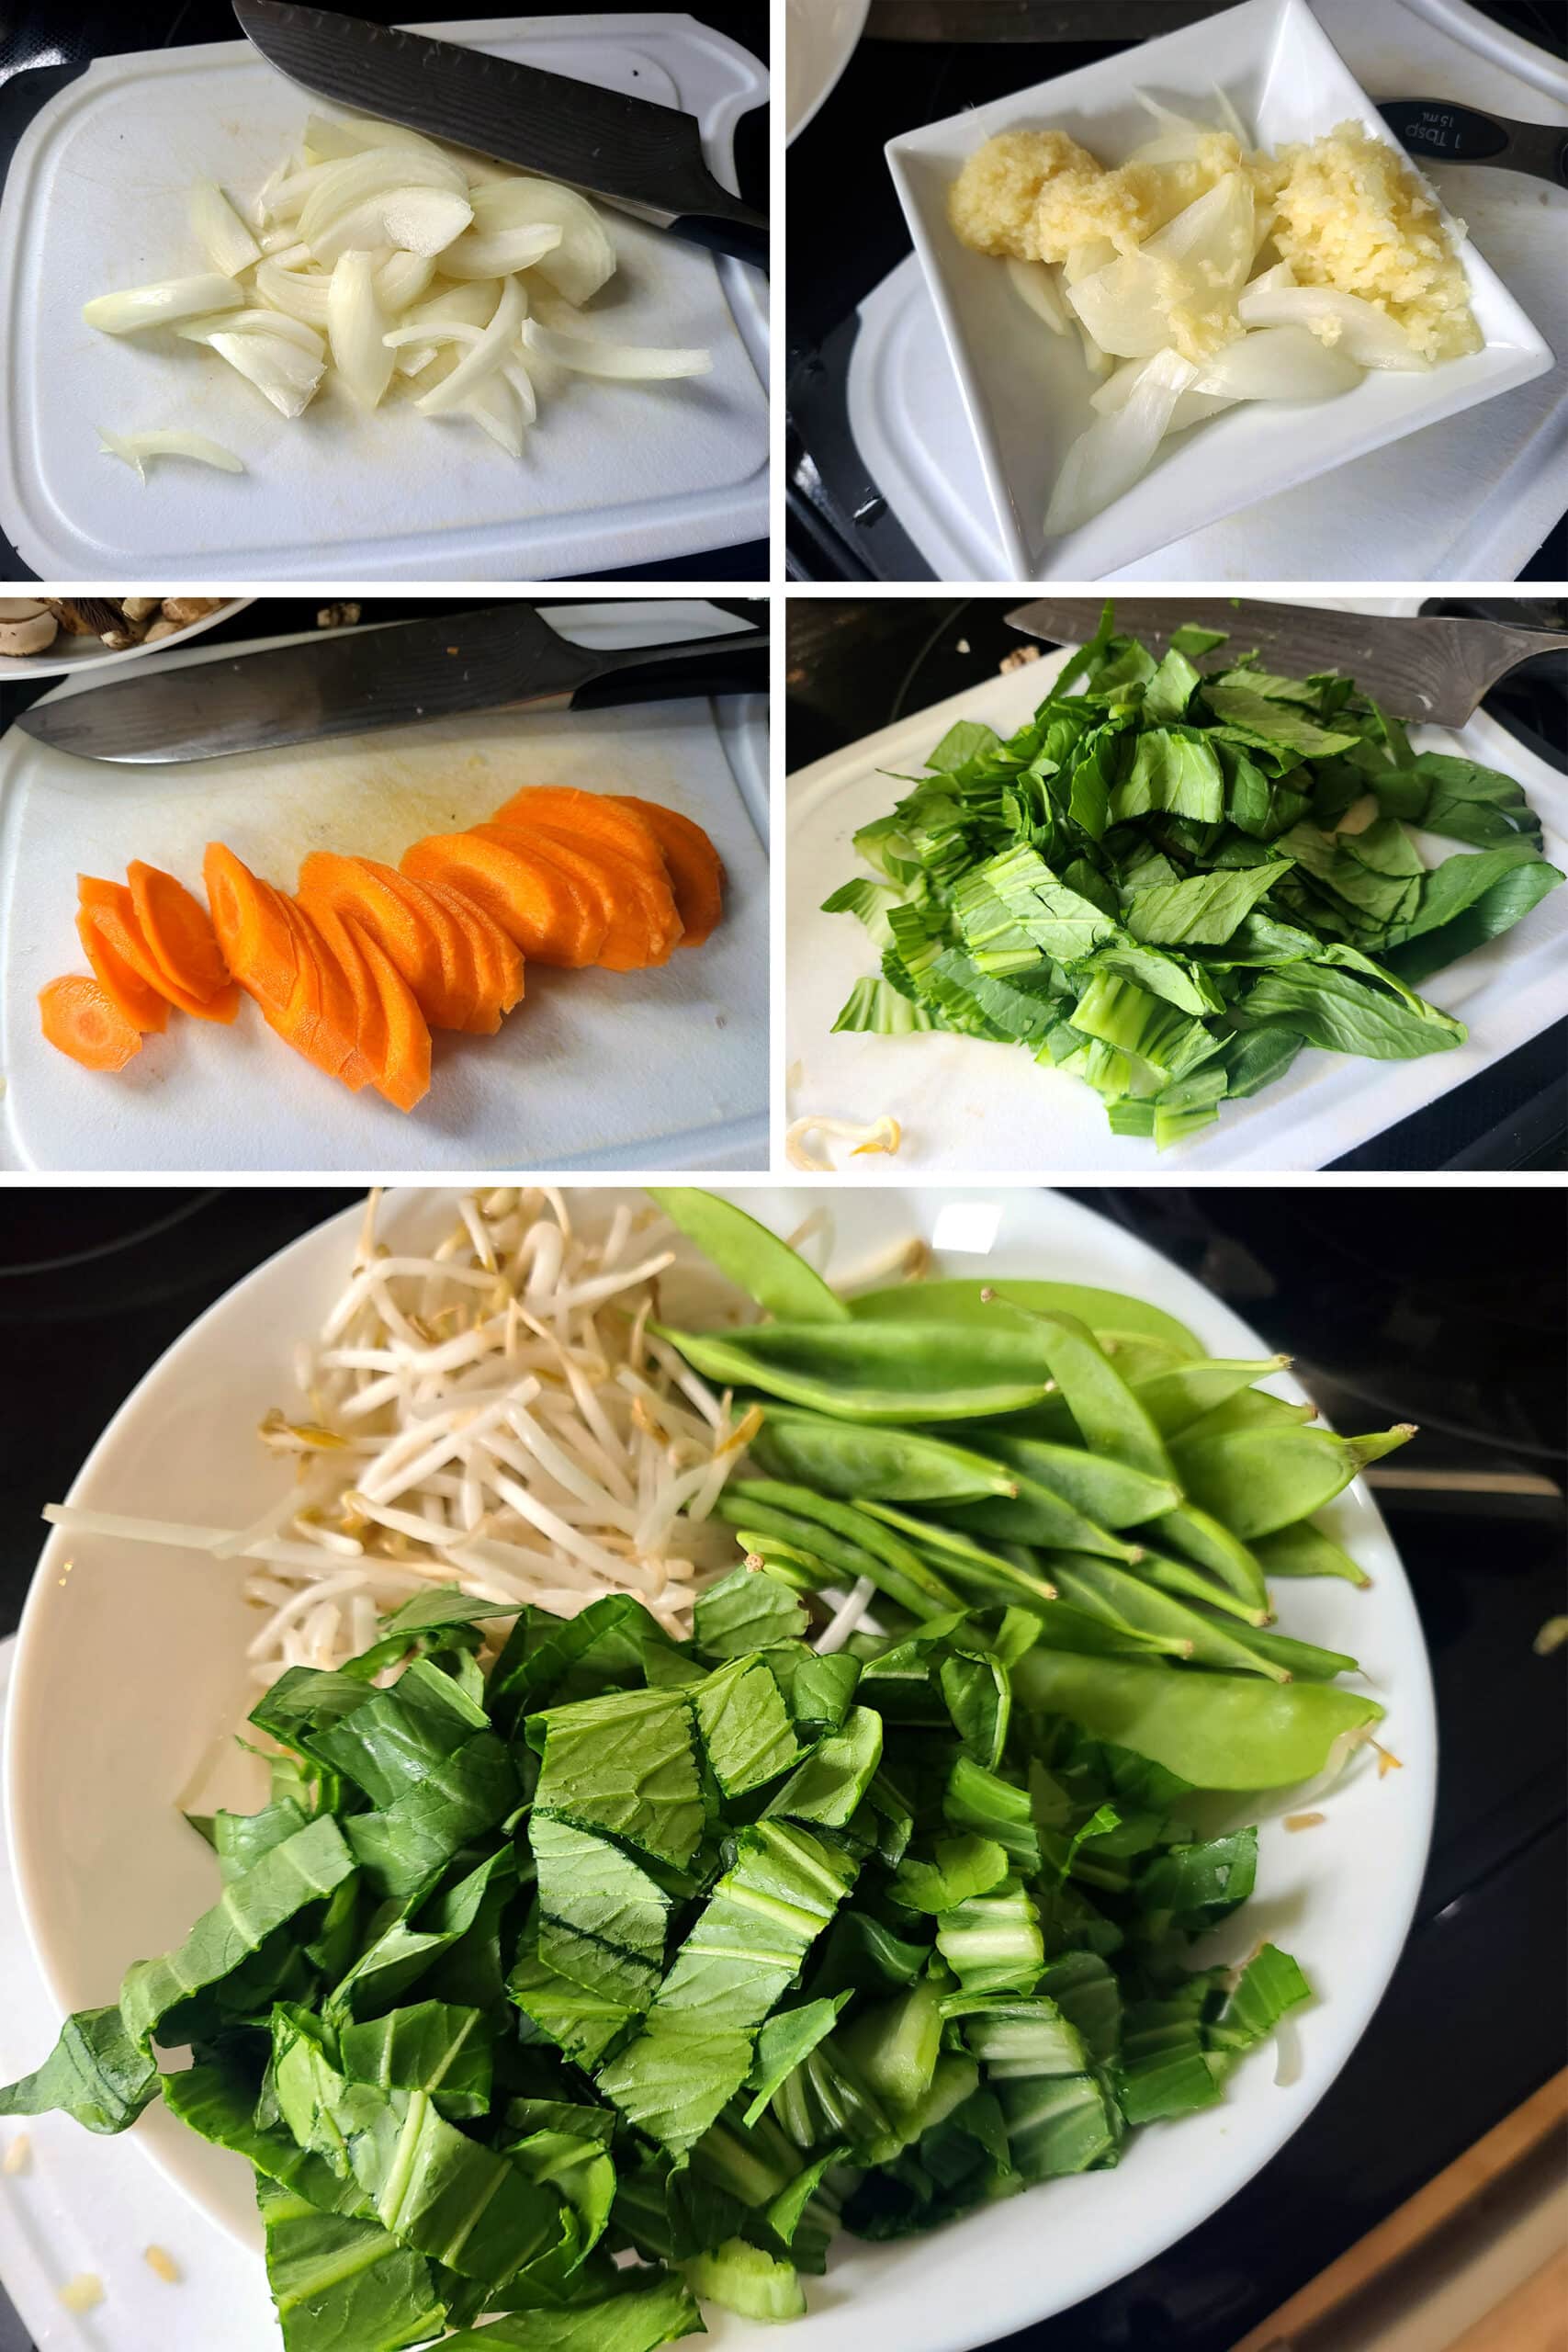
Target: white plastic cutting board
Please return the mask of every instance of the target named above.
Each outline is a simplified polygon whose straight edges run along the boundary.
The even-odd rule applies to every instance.
[[[1315,1170],[1371,1140],[1568,1016],[1568,884],[1555,890],[1510,932],[1432,978],[1422,992],[1468,1025],[1467,1044],[1413,1060],[1380,1062],[1307,1048],[1285,1078],[1254,1097],[1224,1105],[1218,1121],[1161,1155],[1149,1141],[1112,1135],[1098,1094],[1069,1074],[1038,1067],[1021,1047],[933,1033],[888,1037],[831,1031],[856,978],[877,970],[877,955],[855,918],[818,911],[832,889],[867,868],[852,844],[854,830],[888,810],[948,728],[961,718],[987,721],[1005,736],[1026,721],[1067,657],[1062,650],[923,709],[789,778],[786,904],[787,1115],[825,1114],[866,1122],[889,1113],[902,1125],[899,1173],[1159,1174],[1177,1180],[1195,1171]],[[1412,729],[1414,746],[1467,755],[1518,778],[1542,821],[1546,857],[1568,871],[1568,784],[1482,712],[1460,730]],[[1427,865],[1465,845],[1417,835]],[[885,1159],[847,1159],[840,1172],[887,1171]],[[1368,597],[1355,608],[1388,611],[1393,605]]]
[[[185,218],[189,186],[205,176],[248,199],[300,130],[312,102],[242,40],[101,59],[44,107],[19,141],[0,204],[0,517],[25,560],[44,579],[131,577],[189,588],[210,580],[524,579],[584,575],[700,552],[764,535],[767,526],[766,282],[758,271],[609,212],[620,268],[589,310],[592,332],[607,339],[712,348],[715,366],[706,378],[643,386],[575,379],[546,396],[519,462],[463,420],[426,420],[400,398],[366,418],[334,384],[292,424],[224,363],[168,334],[111,338],[82,324],[81,304],[96,293],[206,267]],[[768,93],[764,70],[739,45],[680,15],[497,19],[416,28],[676,107],[699,118],[709,166],[731,187],[734,124]],[[144,489],[130,469],[99,452],[98,427],[125,431],[180,424],[206,433],[245,460],[243,477],[176,462],[152,469]]]
[[[1201,531],[1105,576],[1114,581],[1513,580],[1568,506],[1568,191],[1489,166],[1422,165],[1558,357],[1557,366],[1529,383]],[[936,576],[953,581],[1010,579],[996,536],[977,453],[917,258],[909,256],[865,300],[849,373],[850,424],[866,468]],[[1568,123],[1568,68],[1496,28],[1461,0],[1311,0],[1312,8],[1357,80],[1373,96],[1446,96],[1527,120]],[[1067,576],[1048,555],[1041,578]]]
[[[768,865],[758,813],[765,804],[766,708],[761,696],[726,707],[694,699],[591,713],[488,714],[182,766],[111,766],[50,752],[14,727],[0,741],[1,1164],[42,1170],[368,1170],[766,1166]],[[492,1038],[436,1035],[432,1091],[406,1118],[368,1090],[354,1095],[288,1051],[247,1006],[231,1029],[175,1015],[120,1074],[79,1069],[41,1038],[35,994],[50,977],[85,966],[73,926],[78,870],[115,876],[140,855],[197,885],[205,842],[220,837],[266,876],[288,888],[310,848],[346,850],[392,862],[417,837],[480,821],[524,784],[548,782],[636,793],[683,811],[709,831],[729,875],[724,922],[705,944],[641,974],[526,969],[526,998]],[[561,613],[564,628],[582,644],[626,645],[726,632],[743,625],[706,605],[652,599]],[[157,666],[191,667],[242,649],[175,655]]]

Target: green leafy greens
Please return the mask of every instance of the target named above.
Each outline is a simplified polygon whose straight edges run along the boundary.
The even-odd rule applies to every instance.
[[[895,809],[854,837],[881,878],[842,884],[822,910],[857,915],[881,957],[881,974],[858,981],[834,1028],[891,1035],[939,1030],[1015,1046],[1096,1088],[1114,1131],[1175,1144],[1287,1073],[1303,1045],[1381,1060],[1442,1052],[1465,1041],[1464,1026],[1414,992],[1427,978],[1517,923],[1564,877],[1541,856],[1541,828],[1514,780],[1465,759],[1412,751],[1402,727],[1344,677],[1285,678],[1244,659],[1216,675],[1194,665],[1224,641],[1209,630],[1185,630],[1158,666],[1137,640],[1116,635],[1109,605],[1093,640],[1069,662],[1032,719],[1007,741],[969,720],[953,727]],[[1407,826],[1472,845],[1428,869]]]

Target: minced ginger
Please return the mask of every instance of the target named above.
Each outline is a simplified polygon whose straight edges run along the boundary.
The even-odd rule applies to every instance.
[[[1401,155],[1352,119],[1311,144],[1284,148],[1280,158],[1287,169],[1277,198],[1273,241],[1299,283],[1331,287],[1376,304],[1402,329],[1423,357],[1437,362],[1479,350],[1483,341],[1472,313],[1465,272],[1437,206]]]
[[[991,137],[964,164],[948,196],[951,222],[961,242],[992,255],[1052,264],[1100,241],[1128,255],[1230,172],[1243,172],[1253,191],[1258,249],[1269,238],[1300,283],[1333,287],[1377,305],[1404,332],[1423,358],[1446,358],[1481,347],[1461,264],[1434,203],[1404,159],[1352,119],[1311,144],[1288,147],[1278,156],[1245,152],[1233,135],[1219,130],[1201,133],[1193,158],[1179,163],[1134,163],[1109,170],[1068,134],[1058,130],[1018,130]],[[1190,319],[1173,282],[1175,345],[1189,356],[1200,359],[1238,330],[1233,315],[1227,329],[1199,289]]]

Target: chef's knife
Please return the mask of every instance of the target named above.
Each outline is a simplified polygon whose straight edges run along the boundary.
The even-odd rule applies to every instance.
[[[116,681],[30,707],[14,724],[40,741],[78,757],[132,763],[194,761],[485,710],[581,710],[682,696],[767,691],[767,632],[760,629],[612,651],[590,650],[567,641],[530,604],[513,602],[480,610],[338,632],[308,641]]]
[[[446,40],[439,40],[283,0],[232,0],[240,27],[271,64],[319,97],[566,183],[660,228],[766,268],[767,220],[722,187],[705,164],[697,119],[685,112]]]
[[[1225,633],[1225,642],[1199,660],[1212,671],[1257,650],[1265,668],[1298,678],[1333,670],[1354,677],[1359,687],[1400,718],[1456,727],[1471,718],[1487,688],[1523,661],[1540,652],[1568,649],[1568,636],[1468,618],[1371,616],[1334,610],[1224,597],[1118,598],[1114,606],[1116,627],[1163,654],[1176,630],[1187,625]],[[1093,599],[1046,598],[1009,612],[1008,624],[1024,634],[1064,644],[1081,645],[1093,635],[1100,607]]]

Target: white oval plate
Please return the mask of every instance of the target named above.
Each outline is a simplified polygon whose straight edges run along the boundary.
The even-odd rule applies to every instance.
[[[1240,2066],[1219,2108],[1136,2133],[1117,2169],[1054,2182],[929,2235],[878,2247],[840,2239],[827,2279],[810,2283],[811,2313],[786,2336],[798,2352],[964,2352],[1066,2308],[1149,2260],[1218,2209],[1286,2143],[1329,2086],[1368,2024],[1393,1970],[1411,1918],[1428,1845],[1437,1760],[1431,1686],[1415,1605],[1392,1539],[1360,1481],[1328,1516],[1374,1580],[1367,1592],[1324,1581],[1284,1588],[1285,1630],[1356,1650],[1388,1712],[1387,1739],[1404,1768],[1380,1778],[1367,1752],[1325,1801],[1324,1825],[1292,1836],[1269,1804],[1260,1837],[1259,1894],[1202,1953],[1235,1958],[1267,1933],[1300,1957],[1317,1996],[1299,2024],[1300,2073],[1280,2087],[1269,2051]],[[178,1813],[179,1796],[241,1705],[247,1620],[238,1563],[55,1534],[44,1547],[23,1617],[5,1752],[7,1819],[21,1909],[45,1983],[62,2012],[110,2000],[126,1965],[175,1943],[217,1892],[211,1855]],[[293,1342],[317,1327],[340,1287],[360,1212],[354,1210],[304,1237],[238,1284],[164,1354],[108,1425],[71,1490],[77,1505],[239,1525],[266,1506],[279,1475],[253,1435],[261,1414],[290,1395]],[[781,1232],[830,1209],[835,1280],[874,1280],[917,1236],[931,1244],[940,1272],[1055,1275],[1135,1292],[1185,1320],[1212,1351],[1256,1358],[1270,1351],[1263,1339],[1197,1283],[1116,1226],[1050,1191],[976,1188],[841,1192],[759,1187],[734,1195]],[[153,2108],[134,2131],[139,2148],[202,2212],[248,2246],[257,2236],[249,2170]],[[449,1220],[449,1196],[412,1191],[389,1204],[387,1231],[434,1239]],[[715,2310],[709,2323],[716,2346],[761,2345],[761,2332]],[[607,1215],[626,1191],[594,1189],[593,1207]]]
[[[225,600],[215,611],[184,628],[177,634],[116,651],[109,650],[99,639],[60,634],[48,650],[36,656],[0,657],[0,689],[14,680],[68,674],[73,676],[130,663],[144,654],[155,654],[178,649],[242,611],[256,600],[243,596]]]
[[[862,35],[869,9],[869,0],[786,0],[786,145],[808,125],[838,83]]]

